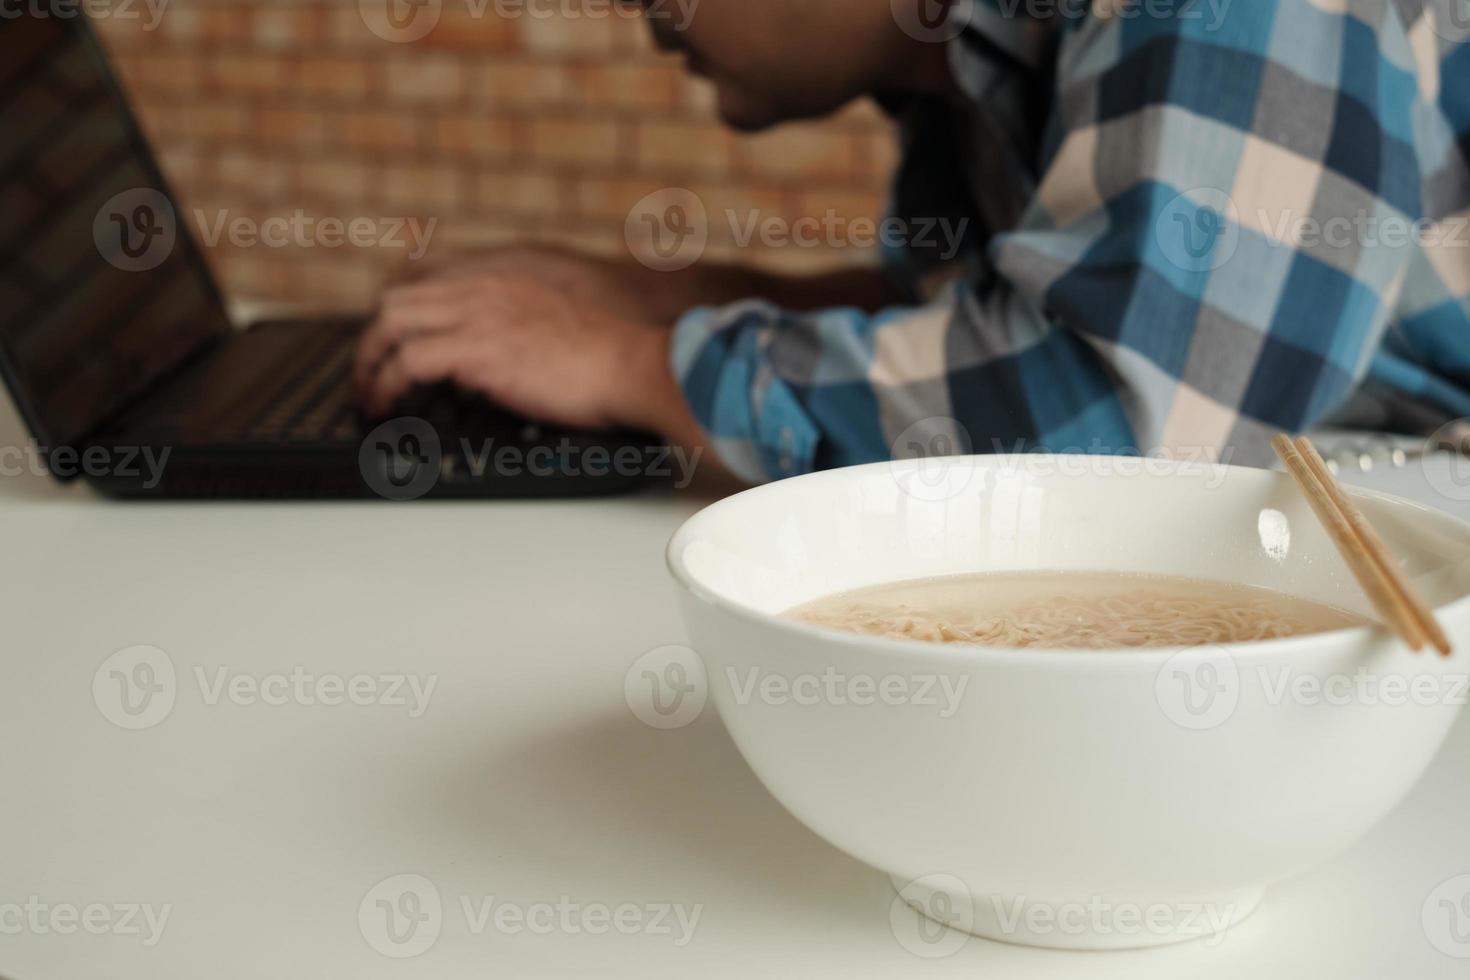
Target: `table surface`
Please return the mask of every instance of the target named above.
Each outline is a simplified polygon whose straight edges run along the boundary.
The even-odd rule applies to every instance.
[[[1367,839],[1331,864],[1272,889],[1262,910],[1219,942],[1124,953],[1058,953],[968,939],[946,959],[920,958],[896,938],[887,877],[834,850],[798,824],[757,784],[711,710],[685,729],[661,732],[638,722],[624,701],[624,673],[644,651],[685,640],[661,557],[666,538],[701,501],[659,493],[602,502],[486,504],[118,504],[26,474],[0,479],[0,606],[5,618],[5,683],[0,684],[0,975],[18,980],[166,978],[753,977],[1255,978],[1464,978],[1468,964],[1435,948],[1420,917],[1436,885],[1470,871],[1470,728],[1463,722],[1411,798]],[[163,651],[176,671],[172,711],[149,727],[129,731],[111,721],[109,656],[141,644]],[[390,958],[381,899],[406,916],[401,874],[423,876],[442,901],[435,942],[413,958]],[[311,704],[306,695],[261,699],[298,668],[316,678],[375,684],[380,703]],[[392,701],[393,676],[436,680],[425,711]],[[1359,479],[1427,498],[1425,477],[1414,468]],[[7,406],[0,410],[0,445],[23,445],[23,432]],[[668,910],[698,917],[691,933]],[[624,914],[621,931],[600,916]]]

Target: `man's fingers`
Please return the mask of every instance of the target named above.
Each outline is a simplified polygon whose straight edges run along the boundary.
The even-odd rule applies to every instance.
[[[412,289],[395,290],[386,297],[382,309],[360,338],[354,364],[354,383],[360,391],[367,385],[382,362],[394,349],[411,337],[423,333],[435,333],[453,330],[463,326],[468,305],[458,290],[431,288],[426,285]]]
[[[486,395],[490,394],[468,368],[481,342],[466,331],[415,335],[391,351],[378,366],[365,388],[363,401],[367,411],[374,416],[385,416],[397,403],[414,389],[445,381],[453,381],[462,388],[476,388]]]

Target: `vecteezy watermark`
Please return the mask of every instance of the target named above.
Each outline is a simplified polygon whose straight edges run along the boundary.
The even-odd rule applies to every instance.
[[[1155,695],[1157,703],[1168,719],[1183,728],[1195,731],[1211,730],[1222,725],[1234,715],[1241,696],[1241,685],[1238,665],[1228,651],[1216,646],[1200,646],[1179,651],[1165,661],[1155,676]]]
[[[693,722],[702,714],[709,695],[708,676],[703,661],[696,652],[687,646],[667,645],[651,650],[639,657],[626,671],[624,679],[624,700],[636,718],[650,727],[661,730],[671,730],[685,727]]]
[[[424,419],[408,416],[384,422],[367,435],[359,449],[359,469],[365,485],[375,494],[393,502],[420,499],[444,482],[483,481],[493,478],[641,478],[669,480],[676,489],[688,487],[704,454],[701,447],[690,451],[679,445],[614,446],[584,445],[566,435],[553,442],[543,441],[534,426],[521,441],[499,441],[492,437],[477,441],[462,436],[447,452],[436,429]]]
[[[375,673],[342,674],[312,671],[299,665],[282,672],[244,672],[223,664],[209,669],[196,664],[184,678],[192,680],[200,703],[207,707],[229,705],[240,708],[263,707],[379,707],[403,710],[410,719],[422,718],[429,706],[439,679],[435,674]],[[106,658],[93,675],[92,698],[103,717],[119,727],[131,730],[149,729],[162,723],[173,712],[183,686],[172,658],[158,647],[142,645],[120,650]]]
[[[964,0],[890,0],[891,13],[895,22],[904,33],[915,40],[925,43],[945,43],[958,37],[968,26],[971,19],[972,5]]]
[[[1201,477],[1203,489],[1212,490],[1222,485],[1229,473],[1224,467],[1233,455],[1231,447],[1185,445],[1179,444],[1152,448],[1145,452],[1109,444],[1095,437],[1087,446],[1068,446],[1055,451],[1035,452],[1015,446],[1008,449],[993,441],[990,453],[999,460],[1003,471],[1022,472],[1035,477],[1061,476],[1067,478],[1113,478],[1130,479],[1145,476]]]
[[[1156,701],[1165,715],[1180,727],[1197,731],[1213,730],[1231,720],[1240,702],[1245,678],[1253,677],[1263,705],[1274,708],[1286,704],[1306,706],[1390,708],[1407,707],[1456,707],[1470,703],[1470,673],[1419,673],[1411,676],[1390,671],[1375,671],[1361,666],[1350,672],[1320,674],[1299,672],[1288,665],[1257,665],[1254,674],[1243,674],[1235,658],[1223,647],[1203,646],[1180,650],[1164,663],[1155,676]]]
[[[1437,492],[1447,499],[1460,502],[1470,501],[1470,419],[1457,419],[1443,425],[1428,438],[1419,462],[1426,482]]]
[[[1242,227],[1252,228],[1272,248],[1288,247],[1316,252],[1328,250],[1355,252],[1363,248],[1470,249],[1470,215],[1462,214],[1433,219],[1381,213],[1364,210],[1320,216],[1282,208],[1243,209],[1221,188],[1201,187],[1176,196],[1163,207],[1154,223],[1155,240],[1166,261],[1187,272],[1207,272],[1221,267],[1234,256],[1239,246]]]
[[[406,416],[387,421],[374,428],[365,438],[359,449],[359,470],[366,486],[379,496],[392,501],[407,501],[421,498],[433,490],[439,482],[443,466],[443,452],[437,429],[421,418]]]
[[[1457,44],[1470,40],[1470,0],[1446,0],[1436,4],[1427,4],[1423,7],[1422,16],[1426,18],[1432,31],[1442,39]]]
[[[917,878],[900,887],[890,904],[889,913],[890,928],[898,942],[909,952],[926,959],[940,959],[953,955],[967,944],[975,924],[975,910],[973,901],[963,881],[954,875],[936,873]]]
[[[936,502],[951,499],[964,491],[973,475],[973,466],[959,465],[958,457],[968,456],[974,451],[969,432],[965,426],[956,419],[945,416],[935,416],[916,421],[908,426],[893,439],[889,448],[889,468],[891,477],[906,494],[921,500]]]
[[[774,707],[894,708],[899,707],[925,709],[946,720],[958,713],[970,679],[968,675],[950,675],[925,672],[874,674],[844,672],[830,665],[819,672],[776,672],[753,666],[739,668],[727,665],[722,676],[734,703],[742,706],[757,703]],[[660,730],[683,728],[697,720],[708,702],[710,680],[704,662],[693,649],[680,645],[666,645],[643,654],[627,670],[624,677],[624,698],[631,712],[644,724]]]
[[[638,262],[655,271],[672,272],[688,268],[702,257],[709,241],[709,224],[707,211],[701,198],[692,191],[684,188],[665,188],[641,198],[630,211],[625,221],[624,238],[630,253]]]
[[[1137,20],[1174,21],[1196,23],[1200,32],[1211,33],[1221,29],[1229,10],[1232,0],[1094,0],[996,0],[996,6],[1004,17],[1046,21],[1067,20],[1077,22],[1092,16],[1100,20]]]
[[[23,446],[0,446],[0,477],[41,476],[51,474],[65,480],[83,476],[94,478],[115,477],[141,480],[144,487],[151,489],[160,484],[173,447],[93,445],[83,448],[69,446],[47,447],[33,440]]]
[[[260,220],[221,209],[211,214],[201,209],[193,210],[199,240],[207,247],[214,248],[224,241],[236,248],[309,249],[316,248],[335,249],[344,247],[406,250],[408,261],[417,261],[426,254],[438,224],[437,217],[424,220],[414,217],[357,217],[315,216],[298,207],[289,214],[271,216]]]
[[[1274,243],[1287,243],[1304,248],[1346,249],[1361,246],[1379,246],[1394,249],[1412,245],[1421,248],[1470,248],[1470,215],[1459,215],[1436,219],[1413,219],[1400,215],[1384,215],[1361,210],[1348,214],[1335,214],[1326,218],[1297,214],[1285,209],[1275,212],[1265,209],[1256,209],[1255,224],[1266,230],[1268,240]]]
[[[358,0],[359,13],[366,27],[380,39],[394,43],[412,43],[426,37],[438,24],[443,14],[443,0]]]
[[[1288,666],[1257,666],[1258,678],[1267,704],[1274,707],[1282,704],[1381,707],[1409,707],[1462,706],[1470,702],[1470,674],[1417,674],[1411,677],[1404,674],[1376,672],[1362,666],[1349,673],[1337,673],[1324,676],[1297,672]]]
[[[1117,446],[1095,437],[1089,444],[1040,449],[1019,441],[1008,446],[997,439],[981,449],[972,445],[967,428],[958,419],[938,415],[911,423],[889,446],[889,466],[892,477],[906,494],[922,500],[936,502],[952,499],[964,491],[973,476],[974,462],[964,457],[980,452],[1000,474],[1023,474],[1038,478],[1061,477],[1072,479],[1135,478],[1146,476],[1199,477],[1205,490],[1221,487],[1229,472],[1224,466],[1234,454],[1231,447],[1180,445],[1157,447],[1141,453],[1132,446]]]
[[[358,0],[359,12],[364,24],[377,37],[393,43],[411,43],[422,39],[432,32],[443,18],[446,2],[457,3],[471,20],[478,20],[490,17],[506,20],[531,19],[593,20],[614,18],[629,19],[641,17],[657,21],[667,21],[672,31],[686,31],[701,0],[645,0],[639,5],[623,0]]]
[[[93,226],[94,242],[100,255],[114,267],[127,272],[143,272],[157,268],[172,255],[177,238],[177,215],[167,196],[157,189],[143,187],[122,191],[105,202],[95,216]]]
[[[1240,226],[1239,213],[1231,196],[1218,189],[1205,187],[1188,191],[1177,196],[1165,205],[1155,222],[1155,239],[1165,259],[1182,270],[1199,273],[1217,269],[1232,258],[1239,244]]]
[[[728,209],[720,213],[718,220],[725,225],[730,241],[738,248],[762,247],[767,248],[886,249],[917,248],[934,252],[942,262],[953,260],[962,251],[971,222],[968,218],[934,217],[899,218],[847,217],[830,208],[821,214],[792,217],[756,209]],[[625,242],[633,258],[652,270],[670,272],[688,268],[701,258],[710,241],[712,229],[711,215],[700,197],[688,188],[664,188],[642,198],[629,210],[624,229]]]
[[[983,4],[991,16],[1028,22],[1080,21],[1090,16],[1102,20],[1167,20],[1199,23],[1198,29],[1207,33],[1218,31],[1223,24],[1232,0],[1063,0],[996,0],[993,4]],[[918,41],[926,43],[945,43],[956,38],[981,16],[982,3],[977,0],[890,0],[892,16],[904,33]]]
[[[128,21],[143,20],[142,30],[151,31],[157,28],[171,0],[0,0],[0,22],[26,17],[37,18],[71,19],[84,16],[90,19]]]
[[[384,879],[369,889],[358,905],[358,929],[371,948],[387,957],[401,959],[416,957],[430,950],[438,940],[443,930],[443,907],[441,895],[434,883],[424,876],[415,874],[400,874]]]
[[[31,895],[21,902],[0,901],[0,935],[70,936],[82,933],[97,936],[112,936],[135,937],[147,948],[155,947],[162,938],[173,909],[172,904],[161,904],[129,902],[103,903],[46,902],[36,895]]]
[[[725,676],[736,704],[745,705],[756,702],[772,706],[893,707],[908,706],[933,710],[942,719],[952,718],[958,710],[970,680],[969,676],[928,673],[891,673],[879,675],[843,672],[829,665],[819,673],[781,674],[752,666],[742,670],[727,666]]]
[[[724,214],[736,247],[746,248],[756,243],[768,248],[846,248],[869,249],[881,246],[890,250],[910,248],[934,250],[941,262],[952,261],[960,254],[970,222],[969,218],[923,217],[910,219],[895,217],[876,219],[865,217],[849,218],[830,208],[821,215],[810,215],[793,218],[767,213],[757,208],[743,212],[728,208]]]
[[[1221,904],[1204,902],[1150,903],[1113,902],[1094,895],[1085,900],[1062,902],[1030,901],[1023,897],[1004,897],[991,895],[985,898],[1003,935],[1036,939],[1048,937],[1119,937],[1127,940],[1204,939],[1207,947],[1217,946],[1225,937],[1227,928],[1238,918],[1238,908],[1234,903]]]
[[[1462,874],[1444,881],[1427,896],[1421,910],[1421,922],[1425,935],[1436,950],[1447,956],[1458,959],[1470,959],[1470,874]]]
[[[431,949],[448,927],[461,928],[467,935],[598,936],[607,935],[667,937],[677,949],[691,943],[704,911],[703,904],[581,902],[564,893],[553,900],[516,903],[494,895],[458,895],[447,910],[436,884],[421,874],[399,874],[377,883],[365,894],[358,907],[359,930],[371,948],[385,956],[397,959],[417,957]]]
[[[289,213],[259,219],[222,209],[211,212],[196,208],[192,213],[196,241],[211,249],[225,243],[240,249],[257,248],[336,249],[343,248],[405,250],[409,261],[416,261],[426,254],[438,224],[438,218],[421,219],[416,217],[316,216],[298,208]],[[131,273],[154,270],[172,255],[179,237],[180,218],[166,195],[156,188],[141,187],[119,192],[101,206],[94,218],[93,237],[100,256],[117,268]]]
[[[1205,902],[1155,903],[1115,902],[1097,895],[1073,901],[1032,900],[1026,896],[972,895],[958,876],[936,873],[917,878],[900,887],[890,906],[890,927],[901,945],[914,955],[931,959],[952,956],[966,945],[982,918],[999,937],[1030,942],[1067,939],[1112,937],[1144,944],[1148,941],[1203,939],[1211,948],[1222,942],[1229,926],[1240,917],[1238,905]]]
[[[137,645],[120,650],[107,657],[94,673],[92,691],[94,703],[105,718],[120,728],[138,730],[150,728],[162,722],[172,712],[177,695],[177,677],[172,659],[161,648],[145,645]]]

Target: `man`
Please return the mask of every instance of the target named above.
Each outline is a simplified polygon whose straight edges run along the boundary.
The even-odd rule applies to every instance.
[[[895,183],[894,216],[968,223],[957,259],[914,242],[888,256],[885,270],[795,279],[703,265],[672,274],[540,251],[512,251],[459,264],[392,289],[361,347],[357,379],[368,409],[385,413],[410,387],[447,378],[532,416],[574,425],[645,427],[683,445],[711,445],[733,472],[752,482],[932,448],[1114,452],[1159,450],[1261,463],[1272,430],[1304,430],[1338,408],[1368,379],[1457,415],[1470,415],[1470,53],[1456,0],[1148,0],[1097,0],[1089,10],[1047,0],[944,0],[948,22],[934,22],[935,0],[702,0],[685,32],[650,18],[658,41],[715,84],[722,118],[747,131],[833,112],[854,98],[873,96],[903,123],[905,155]]]

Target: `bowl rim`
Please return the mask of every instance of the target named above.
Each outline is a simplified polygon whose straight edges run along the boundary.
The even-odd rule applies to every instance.
[[[958,461],[973,468],[999,469],[1013,456],[974,454],[901,461],[881,461],[813,472],[752,487],[706,505],[679,525],[665,548],[665,563],[673,579],[697,600],[744,621],[796,637],[870,653],[884,653],[976,663],[989,662],[1059,666],[1081,663],[1124,669],[1142,664],[1158,664],[1192,652],[1204,657],[1223,651],[1234,660],[1251,660],[1291,654],[1336,656],[1346,643],[1388,648],[1402,646],[1401,641],[1375,624],[1274,639],[1191,646],[1124,647],[1078,649],[950,643],[859,634],[806,623],[757,610],[726,597],[698,582],[685,563],[682,555],[701,526],[749,497],[781,493],[789,485],[801,482],[835,482],[879,469]],[[1028,460],[1068,459],[1115,465],[1118,459],[1143,460],[1160,470],[1144,475],[1153,479],[1169,479],[1188,466],[1213,475],[1239,473],[1288,485],[1290,475],[1273,469],[1152,457],[1043,453],[1020,454]],[[1389,504],[1425,521],[1453,527],[1470,539],[1470,522],[1450,513],[1392,493],[1347,486],[1348,496]],[[1437,614],[1462,612],[1470,602],[1470,591],[1434,609]],[[1419,654],[1448,662],[1430,650]]]

